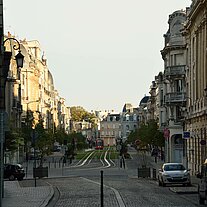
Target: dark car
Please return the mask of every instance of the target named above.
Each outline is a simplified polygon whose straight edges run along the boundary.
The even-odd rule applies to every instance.
[[[19,180],[23,180],[23,179],[25,175],[24,169],[23,169],[22,165],[18,164],[5,164],[4,167],[4,178],[7,179],[11,180],[11,181],[16,179]]]

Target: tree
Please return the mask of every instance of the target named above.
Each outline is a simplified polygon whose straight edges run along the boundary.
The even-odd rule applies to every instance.
[[[127,143],[131,144],[129,143],[135,143],[135,142],[138,138],[138,130],[136,129],[135,131],[131,131],[131,133],[129,135],[127,139]]]
[[[69,135],[65,133],[64,129],[59,129],[58,131],[57,129],[54,135],[54,141],[60,142],[58,143],[60,144],[64,144],[64,140],[65,140],[69,139],[67,138],[68,136]]]
[[[71,116],[71,120],[74,121],[78,121],[76,122],[80,121],[83,121],[84,117],[86,117],[86,113],[87,113],[85,109],[83,107],[79,106],[74,106],[70,108]]]
[[[157,146],[162,147],[164,146],[165,142],[164,138],[163,133],[159,131],[157,123],[155,120],[151,120],[146,124],[141,124],[139,128],[139,129],[134,132],[130,134],[129,139],[131,141],[136,142],[137,138],[140,142],[139,143],[139,147],[141,148],[146,147],[149,145]]]
[[[24,138],[20,130],[21,129],[13,129],[5,133],[5,150],[10,151],[16,151],[19,147],[24,146]]]
[[[43,164],[43,159],[45,155],[49,155],[51,152],[51,146],[53,146],[53,137],[52,133],[44,129],[43,122],[43,121],[41,118],[39,122],[35,127],[35,131],[37,132],[37,138],[33,144],[34,148],[39,150],[41,154],[40,155],[40,166],[44,165]]]
[[[83,107],[79,106],[74,106],[70,108],[71,116],[71,120],[74,121],[78,121],[76,122],[82,121],[84,120],[90,122],[88,123],[93,123],[95,122],[95,118],[98,118],[95,115],[95,114],[87,112]]]

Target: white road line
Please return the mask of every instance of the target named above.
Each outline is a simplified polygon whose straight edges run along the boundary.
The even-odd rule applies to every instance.
[[[109,188],[113,191],[114,191],[117,201],[119,205],[119,207],[126,207],[123,201],[121,196],[117,190],[109,186],[103,185],[104,187]],[[99,185],[101,184],[97,182],[83,177],[80,177],[83,179],[96,184]]]

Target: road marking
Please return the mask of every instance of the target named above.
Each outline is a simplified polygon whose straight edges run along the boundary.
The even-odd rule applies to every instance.
[[[120,207],[126,207],[121,196],[117,190],[109,186],[105,185],[103,185],[104,187],[109,188],[114,192],[118,203]],[[79,177],[87,181],[94,183],[98,185],[99,185],[101,184],[97,182],[83,177]]]

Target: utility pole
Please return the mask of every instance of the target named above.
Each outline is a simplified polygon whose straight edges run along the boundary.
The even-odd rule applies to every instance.
[[[4,162],[4,157],[3,148],[5,136],[4,135],[4,123],[3,125],[5,106],[5,83],[3,67],[3,54],[4,48],[3,44],[4,38],[3,19],[3,0],[0,0],[0,156],[1,154],[0,161],[0,201],[0,207],[2,207],[2,203],[4,184],[3,186]]]

